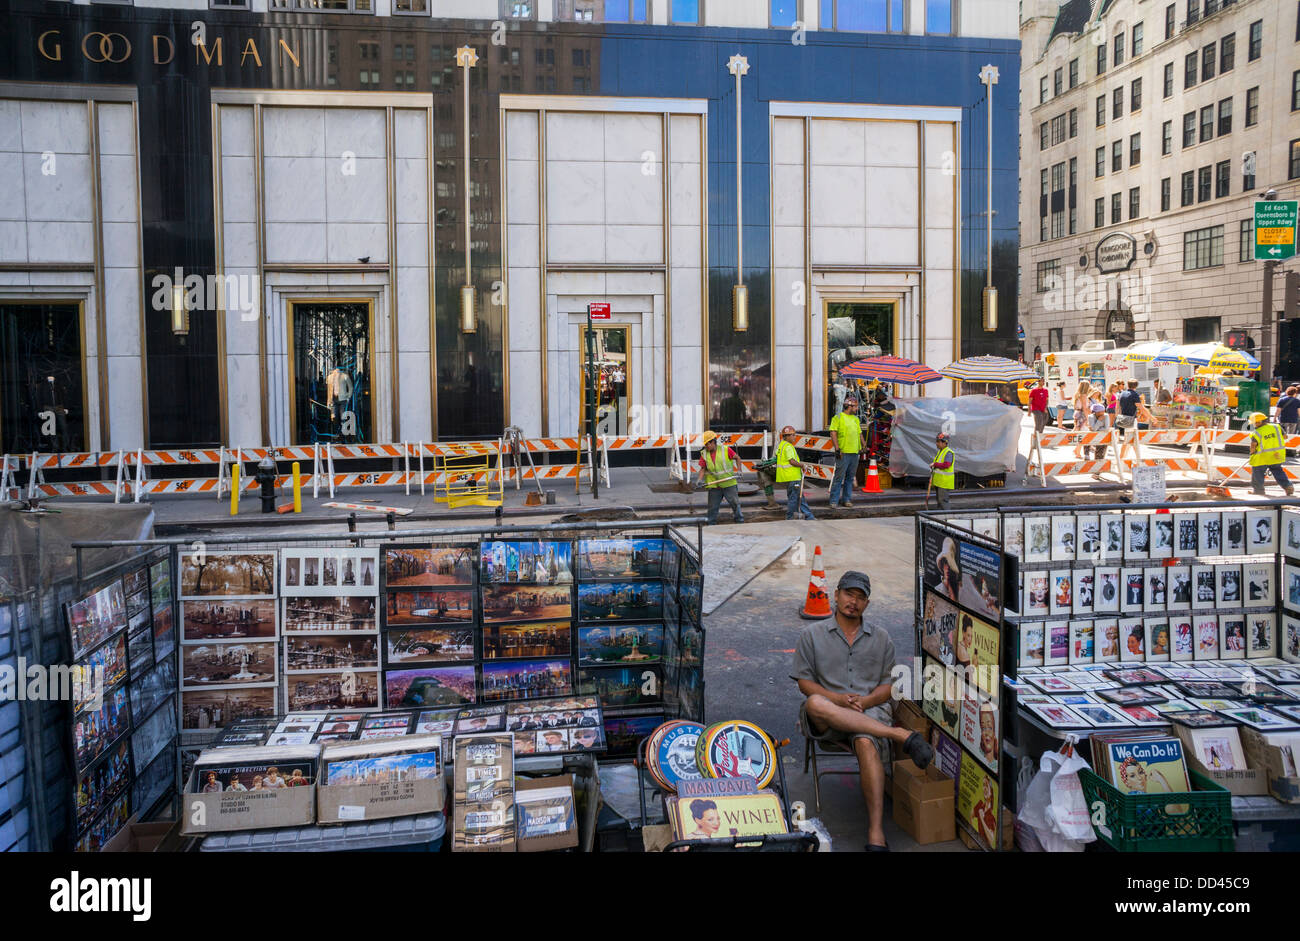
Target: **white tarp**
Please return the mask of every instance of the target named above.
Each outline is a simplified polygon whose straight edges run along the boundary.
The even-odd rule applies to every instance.
[[[947,398],[894,399],[897,410],[893,426],[889,466],[891,475],[929,477],[930,464],[937,452],[935,437],[942,430],[950,435],[950,445],[955,453],[957,471],[982,477],[1015,472],[1023,411],[981,394]]]

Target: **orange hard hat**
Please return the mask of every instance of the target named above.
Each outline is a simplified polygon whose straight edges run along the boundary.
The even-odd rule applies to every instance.
[[[780,435],[783,437],[787,435],[794,434],[796,433],[795,429],[790,425],[785,425],[781,430]]]

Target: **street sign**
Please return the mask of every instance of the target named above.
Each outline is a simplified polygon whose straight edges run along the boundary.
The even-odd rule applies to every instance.
[[[1297,201],[1267,200],[1256,200],[1255,205],[1255,239],[1254,260],[1277,261],[1291,258],[1296,255]]]
[[[609,303],[597,302],[588,304],[588,313],[591,320],[609,320],[611,317],[611,306]]]

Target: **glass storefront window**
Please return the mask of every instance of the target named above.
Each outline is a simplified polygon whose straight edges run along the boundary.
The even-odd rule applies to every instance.
[[[838,370],[857,360],[878,355],[896,355],[896,308],[892,302],[829,303],[826,308],[826,376],[825,421],[840,411],[847,393],[858,391],[858,381],[841,379]]]
[[[334,443],[357,443],[373,441],[374,422],[371,389],[372,363],[372,310],[370,301],[324,302],[290,304],[290,388],[291,438],[295,444]]]
[[[76,303],[0,304],[0,454],[86,450],[81,321],[81,305]]]

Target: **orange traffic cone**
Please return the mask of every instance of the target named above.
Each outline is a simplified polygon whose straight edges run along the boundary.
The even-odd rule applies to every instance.
[[[868,473],[863,487],[861,492],[866,493],[881,494],[882,490],[880,486],[876,459],[872,458],[870,462]]]
[[[816,546],[806,601],[804,607],[799,613],[802,618],[812,620],[825,619],[831,616],[831,611],[825,585],[825,573],[822,566],[820,546]]]

